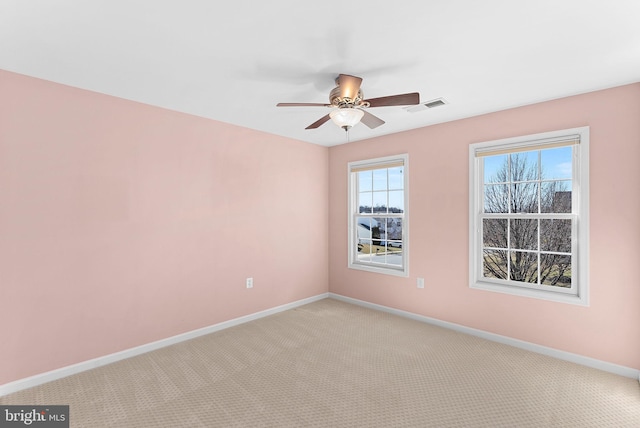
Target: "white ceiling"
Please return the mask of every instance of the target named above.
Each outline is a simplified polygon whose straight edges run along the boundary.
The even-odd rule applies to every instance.
[[[368,110],[388,123],[372,130],[360,123],[350,131],[349,140],[354,141],[547,100],[640,81],[640,0],[373,0],[329,0],[313,2],[294,0],[249,1],[173,0],[0,0],[0,68],[52,81],[327,146],[346,143],[345,132],[330,122],[313,131],[303,129],[329,111],[324,107],[275,108],[277,102],[328,102],[328,94],[338,73],[362,76],[365,99],[417,91],[423,102],[443,96],[449,104],[412,113],[401,107],[387,107]]]

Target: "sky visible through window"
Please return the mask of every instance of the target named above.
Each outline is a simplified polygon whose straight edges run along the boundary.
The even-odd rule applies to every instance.
[[[359,172],[358,183],[360,196],[359,203],[362,206],[375,207],[383,207],[392,208],[403,211],[404,197],[403,167],[392,167]]]
[[[542,150],[540,158],[542,179],[548,180],[551,179],[561,179],[570,180],[572,177],[572,146],[568,146],[551,149]],[[508,155],[504,155],[488,156],[484,158],[484,183],[492,182],[497,172],[504,168]],[[538,150],[521,153],[520,156],[526,157],[527,164],[537,166],[538,162]]]

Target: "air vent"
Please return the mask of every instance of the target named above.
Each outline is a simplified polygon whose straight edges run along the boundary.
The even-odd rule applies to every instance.
[[[442,106],[448,103],[444,98],[437,98],[417,105],[411,106],[405,108],[407,111],[412,113]]]
[[[446,102],[442,99],[438,99],[434,100],[423,104],[428,108],[432,108],[444,105],[445,103]]]

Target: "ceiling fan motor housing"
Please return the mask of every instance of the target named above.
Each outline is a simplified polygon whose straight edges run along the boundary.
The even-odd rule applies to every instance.
[[[339,85],[330,92],[329,100],[331,105],[341,108],[366,107],[363,102],[364,97],[362,91],[363,90],[358,90],[356,97],[353,99],[347,96],[342,97],[342,91]]]

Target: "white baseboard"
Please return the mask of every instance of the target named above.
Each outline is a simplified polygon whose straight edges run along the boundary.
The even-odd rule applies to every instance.
[[[329,293],[329,297],[341,301],[393,314],[474,336],[552,357],[562,360],[605,371],[611,373],[622,376],[640,380],[640,370],[631,368],[600,360],[520,340],[440,320],[368,302],[348,297],[333,293]]]
[[[265,310],[181,334],[157,341],[68,366],[8,383],[0,386],[0,397],[6,395],[88,370],[99,367],[148,352],[225,329],[307,304],[330,297],[328,292],[315,296]]]
[[[331,298],[353,304],[397,315],[504,344],[597,369],[626,377],[640,380],[640,370],[627,367],[563,351],[460,325],[356,299],[332,293],[325,293],[315,296],[272,308],[164,339],[104,356],[82,362],[5,384],[0,386],[0,397],[6,395],[75,374],[188,340],[248,322],[327,298]]]

